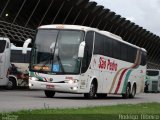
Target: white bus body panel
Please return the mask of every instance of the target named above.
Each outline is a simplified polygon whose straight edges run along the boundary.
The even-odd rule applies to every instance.
[[[5,43],[9,45],[7,49],[6,45],[7,46],[6,44],[5,49],[3,53],[0,53],[0,86],[6,86],[7,85],[9,80],[8,81],[7,74],[8,70],[10,66],[10,40],[8,38],[4,38],[0,37],[0,40],[4,40],[7,42]]]

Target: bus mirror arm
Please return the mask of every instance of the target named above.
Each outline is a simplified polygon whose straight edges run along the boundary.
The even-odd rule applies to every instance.
[[[27,52],[28,45],[31,43],[32,39],[28,38],[24,43],[23,45],[22,54],[26,54]]]
[[[80,43],[79,48],[78,54],[78,58],[83,58],[84,56],[85,44],[86,44],[84,40],[83,42]]]

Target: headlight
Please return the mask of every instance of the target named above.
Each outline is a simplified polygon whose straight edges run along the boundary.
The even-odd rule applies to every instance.
[[[35,77],[29,77],[29,80],[36,81],[39,79]]]
[[[65,83],[73,84],[74,83],[78,83],[78,80],[74,79],[76,80],[65,80]]]

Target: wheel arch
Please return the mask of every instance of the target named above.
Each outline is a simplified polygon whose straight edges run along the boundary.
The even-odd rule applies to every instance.
[[[89,85],[90,86],[92,82],[95,82],[96,84],[96,89],[98,89],[98,80],[94,75],[90,80]],[[87,87],[89,88],[91,87]],[[88,90],[89,92],[89,89]]]
[[[127,85],[131,86],[130,87],[131,90],[132,86],[132,85],[130,81],[128,81]]]
[[[16,82],[17,87],[18,85],[18,81],[16,76],[12,75],[8,75],[8,79],[11,78],[13,78]]]
[[[135,85],[135,87],[136,91],[137,89],[137,84],[135,80],[132,85],[132,90]]]

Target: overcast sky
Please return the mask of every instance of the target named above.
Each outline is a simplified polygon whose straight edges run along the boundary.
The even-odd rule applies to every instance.
[[[100,5],[102,5],[106,7],[104,8],[108,8],[112,11],[113,11],[118,14],[134,22],[138,25],[139,25],[148,30],[154,33],[155,34],[160,36],[160,0],[94,0],[95,1]]]

